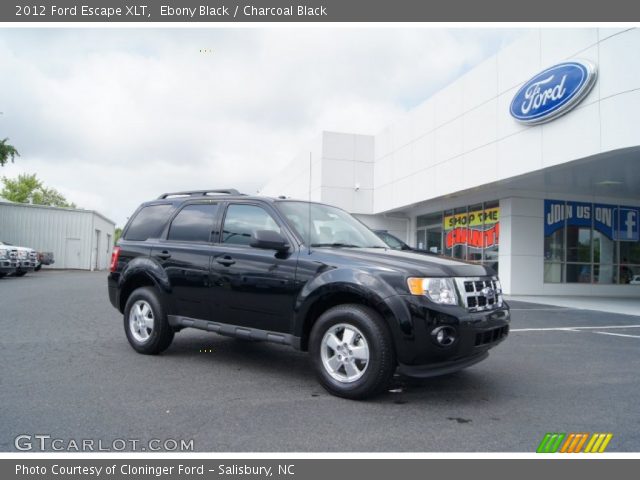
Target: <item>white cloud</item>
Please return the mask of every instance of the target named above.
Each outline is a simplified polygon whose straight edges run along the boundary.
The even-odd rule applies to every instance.
[[[371,28],[285,29],[67,29],[7,29],[0,31],[0,60],[4,72],[0,80],[0,138],[9,137],[22,155],[14,165],[5,166],[0,173],[11,177],[21,172],[35,172],[49,185],[56,188],[81,207],[99,210],[121,225],[139,203],[168,190],[232,186],[253,193],[323,129],[375,134],[405,110],[415,105],[494,52],[520,32],[508,30],[464,30]]]

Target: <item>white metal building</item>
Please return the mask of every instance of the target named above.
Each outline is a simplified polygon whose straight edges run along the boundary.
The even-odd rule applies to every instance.
[[[52,207],[17,203],[0,200],[0,240],[16,245],[31,247],[38,251],[53,251],[55,263],[49,268],[69,269],[100,270],[108,268],[113,247],[115,223],[97,212],[88,210]]]
[[[386,228],[412,245],[457,258],[486,263],[498,268],[506,294],[640,296],[640,288],[633,279],[640,274],[640,70],[640,29],[603,28],[570,29],[537,29],[488,59],[374,136],[325,132],[283,171],[260,190],[262,194],[308,198],[334,204],[354,213],[373,228]],[[535,99],[534,109],[557,109],[542,122],[524,123],[513,108],[529,111],[531,103]]]

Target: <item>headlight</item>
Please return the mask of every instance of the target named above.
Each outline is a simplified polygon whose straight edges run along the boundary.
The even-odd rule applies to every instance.
[[[407,279],[408,288],[413,295],[422,295],[426,296],[435,303],[447,305],[456,305],[458,304],[454,281],[450,278],[412,278]]]
[[[8,250],[6,249],[0,249],[0,258],[4,258],[8,257]]]

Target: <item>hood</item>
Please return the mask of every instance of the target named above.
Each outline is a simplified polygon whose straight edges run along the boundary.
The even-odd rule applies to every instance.
[[[338,263],[345,266],[351,263],[353,267],[390,270],[411,276],[458,277],[475,277],[496,275],[495,271],[489,267],[435,255],[388,249],[366,248],[323,248],[314,248],[313,256],[326,257],[324,261],[329,264]],[[335,261],[330,260],[333,256]]]

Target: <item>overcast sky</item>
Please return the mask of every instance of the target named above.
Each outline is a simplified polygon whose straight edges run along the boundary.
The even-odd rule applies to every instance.
[[[137,205],[163,192],[187,189],[233,187],[252,194],[323,130],[374,134],[524,32],[504,29],[283,28],[279,29],[107,29],[0,29],[0,138],[9,137],[22,156],[0,170],[0,175],[12,177],[24,172],[35,173],[49,186],[56,188],[79,207],[97,210],[122,226]]]

